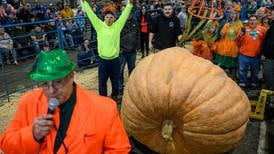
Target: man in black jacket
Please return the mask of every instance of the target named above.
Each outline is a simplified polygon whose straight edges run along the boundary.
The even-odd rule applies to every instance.
[[[272,21],[270,27],[267,32],[266,35],[265,39],[262,46],[262,56],[264,60],[263,63],[264,69],[264,78],[268,89],[273,90],[274,90],[274,7],[272,7],[271,14],[270,18],[271,18]]]
[[[136,56],[137,49],[139,49],[140,43],[140,29],[137,20],[136,21],[133,17],[132,19],[132,11],[121,33],[120,48],[121,51],[119,56],[120,60],[120,70],[119,89],[119,93],[121,93],[123,92],[124,82],[124,70],[126,62],[127,64],[128,68],[128,72],[129,76],[130,74],[133,70],[135,68]]]
[[[149,47],[150,49],[154,48],[156,51],[165,49],[167,48],[176,46],[177,39],[178,40],[180,40],[182,32],[179,19],[175,16],[173,14],[173,8],[171,3],[166,3],[165,5],[164,3],[163,13],[155,18],[152,22],[152,27],[149,36]]]

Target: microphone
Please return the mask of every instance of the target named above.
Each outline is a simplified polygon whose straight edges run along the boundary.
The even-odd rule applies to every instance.
[[[56,98],[50,98],[48,104],[48,114],[53,114],[55,109],[59,106],[60,103],[59,102]]]
[[[48,112],[46,113],[51,114],[53,114],[55,109],[59,106],[59,101],[55,98],[50,98],[48,102]],[[45,138],[45,136],[43,137],[39,140],[38,140],[34,137],[35,140],[40,143],[44,142]],[[56,128],[55,123],[54,126],[53,124],[54,128]],[[51,119],[46,119],[49,120],[53,120]]]

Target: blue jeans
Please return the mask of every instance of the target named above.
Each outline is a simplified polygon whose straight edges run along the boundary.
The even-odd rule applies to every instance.
[[[274,90],[274,59],[266,59],[263,63],[263,68],[264,72],[263,70],[264,77],[266,84],[267,88],[270,90]]]
[[[238,55],[239,71],[239,79],[240,83],[244,83],[246,84],[248,83],[247,74],[248,76],[248,71],[250,68],[251,72],[251,83],[258,83],[258,75],[260,68],[260,56],[253,57],[249,57],[241,54]]]
[[[7,58],[9,53],[9,50],[6,48],[0,48],[0,65],[4,64],[3,61],[4,58],[5,56]],[[4,57],[3,56],[2,58],[2,53],[4,56]]]
[[[0,48],[0,65],[3,64],[3,60],[5,57],[8,62],[9,60],[9,52],[13,53],[12,54],[12,56],[15,63],[17,60],[17,53],[15,49],[10,49],[12,50],[5,48]],[[4,54],[4,57],[2,57],[2,54]]]
[[[112,87],[112,92],[111,96],[118,96],[118,88],[119,80],[120,64],[119,57],[116,58],[111,60],[105,60],[101,58],[99,58],[98,64],[98,68],[99,86],[99,94],[103,96],[107,96],[107,82],[108,78],[110,78]]]
[[[41,41],[37,42],[33,42],[34,48],[36,55],[38,55],[41,51],[40,44],[42,46],[47,42],[45,41]]]
[[[62,38],[64,47],[73,47],[74,45],[74,43],[73,38],[71,34],[65,34],[61,37],[64,37]]]
[[[136,51],[133,52],[125,53],[120,54],[120,64],[121,62],[120,71],[119,87],[120,92],[121,90],[122,92],[124,85],[124,74],[125,64],[127,63],[128,70],[129,76],[135,67],[136,57]]]

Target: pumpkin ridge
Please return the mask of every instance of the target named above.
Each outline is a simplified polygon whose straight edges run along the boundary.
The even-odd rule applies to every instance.
[[[196,108],[200,108],[199,107],[204,105],[205,104],[206,106],[209,101],[210,103],[210,99],[211,100],[216,96],[220,93],[216,93],[212,96],[213,98],[210,98],[206,100],[202,103],[201,103],[193,108],[191,109],[193,110],[191,110],[182,116],[183,117],[184,117],[193,112],[199,109]],[[193,120],[187,120],[189,121],[184,121],[185,124]]]
[[[223,89],[219,89],[220,92],[215,93],[205,100],[204,99],[203,103],[201,103],[190,110],[190,112],[188,112],[183,116],[186,116],[191,113],[196,111],[197,110],[199,109],[196,109],[204,105],[207,105],[208,102],[209,104],[211,100],[220,95],[226,95],[224,94],[228,92],[226,91],[224,91],[223,88],[227,88],[226,85],[231,83],[229,81],[229,80],[226,76],[224,83],[223,81],[221,88]],[[203,88],[203,90],[207,87],[211,87],[211,85],[207,84],[207,86]],[[199,98],[200,95],[196,97],[196,99]],[[202,90],[200,94],[204,93],[203,92]],[[211,79],[214,80],[214,79],[215,78]],[[232,103],[235,104],[237,103]],[[229,89],[231,89],[230,87]],[[188,122],[187,120],[186,122]]]
[[[170,111],[170,107],[171,109],[170,105],[172,104],[171,92],[174,87],[173,85],[177,83],[174,82],[170,82],[169,86],[170,86],[167,97],[169,98],[168,101],[168,111]],[[175,79],[178,74],[178,72],[177,74],[178,70],[181,70],[179,69],[185,65],[181,65],[185,62],[184,61],[180,61],[180,64],[178,66],[175,70],[177,70],[174,72],[177,72],[173,75],[173,79],[174,77]],[[180,103],[180,104],[177,109],[181,109],[181,108],[183,104],[184,103]],[[175,112],[168,112],[169,114],[173,113],[171,114],[176,114]],[[173,117],[173,115],[168,115],[169,117]]]
[[[245,99],[244,95],[241,95],[239,99],[234,101],[236,102],[232,104],[232,106],[226,111],[228,112],[228,110],[232,111],[231,110],[239,109],[243,109],[243,107],[240,107],[244,105],[244,104],[240,102],[244,102],[246,98]],[[239,117],[237,118],[241,120],[239,120],[238,121],[238,126],[237,124],[237,123],[234,122],[233,125],[235,128],[239,127],[238,128],[242,126],[243,125],[248,122],[248,118],[244,121],[241,119],[245,119],[243,118],[239,118]],[[244,111],[241,110],[237,111],[242,113],[239,113],[243,116],[241,117],[244,117],[245,114],[247,118],[248,116],[249,118],[249,114],[250,110],[244,110]],[[250,108],[249,104],[245,103],[248,109],[249,108]],[[229,119],[232,121],[234,121],[234,119]],[[231,131],[234,131],[234,129],[231,129]],[[240,122],[242,121],[242,125]],[[246,111],[246,113],[244,112]],[[227,114],[229,113],[227,113],[225,113]],[[226,122],[228,122],[227,120]]]
[[[244,102],[246,98],[243,96],[241,96],[241,100],[240,98],[237,102],[235,100],[234,106],[229,109],[230,110],[234,110],[234,108],[240,108],[239,106],[243,105],[244,104],[240,102]],[[238,126],[237,125],[237,124],[233,123],[233,126],[236,127],[236,126],[238,127],[240,127],[245,124],[249,121],[248,117],[245,121],[243,120],[238,120],[238,124],[239,123]],[[241,111],[242,116],[244,117],[245,114],[247,118],[248,116],[249,118],[249,114],[250,110],[244,110],[245,111]],[[245,103],[247,108],[250,108],[249,104]],[[237,118],[240,119],[245,119],[243,118]],[[240,122],[240,121],[242,121],[241,125]],[[244,112],[246,111],[246,113]],[[234,118],[233,120],[235,120]],[[233,132],[233,129],[232,130]]]
[[[141,79],[144,78],[146,79],[143,79],[144,83],[142,83],[147,85],[147,82],[149,78],[149,74],[145,75],[147,76],[141,76],[139,79],[139,76],[131,75],[130,78],[132,78],[131,76],[135,77],[133,79],[133,80],[137,80],[137,77],[139,81]],[[145,65],[147,66],[141,70],[149,71],[148,70],[150,65],[152,61],[155,56],[153,54],[151,57],[147,57],[149,65]],[[132,100],[134,100],[134,99],[132,95],[128,95],[130,99],[131,102],[135,102],[131,104],[134,104],[136,108],[140,111],[143,111],[141,106],[138,106],[136,102]],[[135,90],[135,91],[139,91],[140,90],[136,90],[136,88],[136,86],[137,88],[139,83],[137,82],[129,82],[133,84],[132,85],[131,87],[135,87],[133,88],[130,89],[135,89]],[[149,93],[147,88],[145,89],[148,95],[149,96],[142,96],[146,98],[144,99],[148,99],[147,102],[151,102],[150,97],[151,97],[150,93]],[[149,114],[147,115],[142,115],[145,117],[150,117],[147,119],[150,119],[154,121],[155,121],[156,117],[152,117],[149,115],[155,115],[153,114]],[[142,98],[140,97],[143,97],[139,95],[139,93],[137,93],[138,97]],[[151,110],[151,112],[156,112],[152,110]],[[133,73],[135,74],[136,72],[132,72],[133,75]],[[143,113],[147,113],[145,112],[140,112]],[[129,91],[126,92],[130,93]],[[154,109],[153,107],[150,108]],[[144,63],[140,64],[141,65]],[[139,69],[138,71],[140,71]]]
[[[227,109],[226,112],[223,112],[222,115],[219,115],[219,119],[221,117],[228,117],[230,116],[226,114],[228,114],[236,110],[235,109],[235,108],[239,108],[241,109],[245,107],[240,107],[245,104],[247,103],[239,103],[242,102],[246,102],[245,99],[244,95],[236,96],[236,95],[232,98],[238,98],[232,102],[236,102],[231,104],[230,108]],[[244,117],[248,117],[248,113],[249,113],[246,109],[247,113],[243,114],[243,117],[237,117],[236,121],[235,120],[236,119],[228,119],[228,121],[226,121],[222,124],[224,125],[224,123],[232,124],[233,127],[234,125],[234,128],[227,129],[226,131],[222,131],[220,130],[219,129],[220,133],[224,133],[235,130],[233,129],[235,128],[239,128],[240,126],[246,122],[247,121],[243,121],[244,118],[241,118]],[[190,125],[190,126],[184,128],[184,130],[190,130],[194,128]],[[209,101],[211,100],[207,100],[200,106],[204,105],[207,106],[207,103],[211,102]],[[230,85],[230,81],[228,77],[226,80],[226,84]],[[225,92],[223,89],[224,92],[223,93],[219,93],[217,94],[224,95],[225,95]],[[194,109],[190,112],[194,112],[195,113],[197,109]],[[201,132],[203,130],[199,130],[195,129],[197,132]],[[217,119],[211,117],[210,119],[215,119],[216,122]],[[188,123],[192,121],[188,120],[190,121],[186,121],[185,123]],[[230,125],[226,125],[225,124],[226,128],[230,126]],[[233,87],[230,87],[230,89],[233,89]],[[210,121],[214,121],[215,120],[208,120]],[[206,128],[203,129],[207,130]],[[211,98],[214,99],[214,97]],[[245,114],[247,116],[244,116]],[[217,126],[218,125],[214,126],[217,127]],[[238,111],[241,112],[243,111]],[[194,132],[196,131],[191,131]],[[217,96],[216,94],[215,96]],[[226,115],[228,116],[225,116]]]
[[[158,62],[166,59],[167,54],[169,54],[170,53],[166,51],[164,52],[159,53],[158,58],[157,56],[153,56],[151,59],[151,61],[147,62],[147,66],[151,67],[145,72],[149,72],[146,75],[146,79],[147,79],[145,84],[148,85],[154,84],[160,91],[159,92],[159,93],[163,93],[164,92],[160,90],[158,86],[159,84],[163,84],[164,87],[169,87],[170,83],[166,83],[166,82],[159,83],[159,79],[157,79],[157,74],[158,73],[154,74],[156,68],[158,72],[159,67],[161,67],[161,63]],[[151,101],[151,100],[155,95],[155,91],[151,91],[151,89],[149,89],[149,86],[146,86],[146,91],[148,95],[149,101],[150,102],[152,102],[151,104],[152,108],[156,110],[152,111],[156,114],[163,113],[168,113],[167,110],[170,110],[170,107],[166,107],[165,109],[161,108],[159,108],[159,104],[160,103],[164,104],[169,104],[168,99],[164,99],[159,101],[159,103]],[[160,120],[163,121],[169,119],[170,115],[168,114],[164,114],[159,116]],[[168,95],[170,95],[170,88],[166,88],[165,90],[166,90],[165,94],[166,94],[164,98],[168,98]],[[169,73],[166,73],[162,76],[164,81],[166,81],[166,75]],[[170,61],[165,61],[166,64],[170,63],[168,62]],[[174,75],[176,74],[172,74],[172,78],[174,78]],[[169,71],[166,69],[165,67],[165,71]],[[152,77],[152,81],[151,79]]]
[[[155,121],[154,118],[151,117],[143,114],[145,112],[139,112],[141,113],[137,116],[142,116],[143,118],[142,119],[149,122],[154,124],[158,124],[159,123]],[[128,91],[125,97],[128,96],[129,101],[133,102],[132,96],[128,94],[130,93]],[[139,111],[144,111],[142,109],[138,107],[139,106],[134,103],[129,103],[135,106],[138,110]],[[132,113],[127,113],[130,114]]]
[[[195,134],[193,133],[197,134],[212,135],[221,135],[232,132],[239,129],[240,128],[246,124],[248,124],[246,123],[250,120],[245,120],[247,121],[244,121],[236,127],[235,127],[232,129],[227,130],[227,131],[215,133],[211,132],[213,133],[205,133],[197,131],[193,131],[190,129],[184,129],[184,133],[187,132],[191,133]]]
[[[188,139],[187,140],[185,140],[186,145],[191,146],[191,145],[195,145],[191,151],[193,151],[190,153],[198,153],[195,151],[200,151],[201,147],[203,150],[203,152],[199,152],[203,154],[208,153],[212,154],[213,153],[223,153],[228,151],[231,149],[235,148],[240,141],[244,135],[244,129],[245,131],[247,125],[243,125],[243,126],[239,128],[233,132],[228,133],[221,135],[223,134],[219,134],[215,135],[214,134],[210,135],[206,135],[194,133],[185,134],[186,136],[184,137]],[[189,139],[190,137],[191,139],[190,141]]]
[[[194,132],[187,130],[186,130],[183,132],[185,136],[186,134],[190,136],[192,136],[189,134],[192,134],[196,136],[205,136],[210,137],[208,136],[213,136],[213,138],[216,138],[217,135],[217,137],[224,136],[231,134],[235,134],[235,132],[237,132],[239,130],[244,129],[242,128],[247,126],[247,123],[243,123],[245,124],[241,125],[241,127],[236,128],[229,132],[225,133],[208,133]]]
[[[223,75],[222,74],[222,72],[218,72],[216,73],[215,71],[216,67],[214,68],[210,67],[212,68],[208,70],[206,74],[207,75],[200,75],[203,76],[197,79],[201,79],[194,82],[197,83],[193,86],[191,91],[189,91],[188,96],[184,101],[185,102],[187,101],[190,96],[191,98],[191,92],[192,94],[194,87],[195,89],[195,85],[199,83],[199,81],[206,78],[207,77],[213,76],[217,74]],[[190,109],[189,111],[184,113],[184,114],[179,115],[179,114],[175,117],[173,118],[177,120],[178,119],[180,119],[187,115],[187,114],[192,111]],[[186,105],[184,103],[180,103],[179,109],[180,108],[181,110],[182,106],[182,105]],[[214,78],[209,78],[211,79],[207,82],[210,82],[214,80]],[[196,96],[196,98],[198,97],[203,93],[200,93],[200,95]],[[216,94],[215,92],[215,94],[210,97],[214,97]],[[188,105],[183,108],[185,108],[189,107],[189,105]],[[189,122],[184,121],[185,124]],[[211,85],[207,84],[206,87]],[[223,85],[222,87],[224,87]],[[211,73],[212,72],[214,73]]]
[[[228,114],[228,112],[233,111],[235,111],[235,107],[237,109],[250,108],[249,104],[247,103],[240,103],[243,102],[248,102],[247,98],[244,93],[236,93],[240,96],[235,95],[233,98],[237,98],[237,99],[233,101],[232,105],[227,109],[225,114]],[[246,123],[248,122],[248,118],[244,121],[242,120],[245,119],[241,117],[246,117],[250,116],[249,115],[250,110],[239,110],[238,112],[242,115],[238,117],[237,118],[237,124],[236,122],[232,123],[232,126],[236,127],[234,128],[238,128],[240,127]],[[229,120],[225,122],[228,123],[230,122],[228,121],[235,121],[235,119],[227,119]],[[226,84],[230,84],[231,79],[229,77],[228,83]],[[229,130],[232,131],[234,131],[234,129]],[[242,107],[242,106],[246,106],[247,107]],[[246,112],[246,113],[243,112],[247,111]]]
[[[150,72],[150,68],[149,68],[151,65],[153,61],[154,60],[158,60],[156,59],[157,57],[155,59],[155,55],[154,55],[150,58],[150,62],[149,60],[148,65],[146,65],[147,67],[146,71],[149,72]],[[152,98],[153,95],[151,93],[148,88],[150,87],[148,86],[146,86],[146,88],[145,89],[148,95],[149,102],[152,102],[150,98]],[[146,85],[148,85],[148,81],[152,78],[148,77],[150,76],[150,73],[147,73],[145,77],[146,78],[145,83]],[[153,105],[152,109],[155,109],[154,103],[150,103]],[[151,111],[155,113],[155,110]]]
[[[124,95],[124,100],[126,96],[128,98],[130,102],[134,102],[134,103],[126,103],[126,102],[122,105],[127,107],[127,104],[131,104],[132,105],[136,108],[139,110],[137,111],[143,111],[139,109],[141,108],[137,105],[138,103],[137,101],[137,103],[132,100],[135,100],[131,97],[135,97],[131,95],[128,94],[130,93],[129,90],[128,86],[130,85],[126,86],[125,94]],[[151,121],[153,123],[155,121],[154,118],[150,117],[146,115],[141,114],[143,115],[142,116],[145,120],[146,121]],[[139,91],[135,89],[136,85],[135,87],[135,82],[128,82],[133,85],[130,86],[133,87],[134,87],[135,91]],[[132,76],[129,80],[132,80]],[[130,114],[132,117],[131,113],[127,113]],[[134,73],[136,72],[131,72]],[[144,112],[139,112],[142,113]],[[133,80],[135,80],[134,78]],[[131,89],[133,89],[132,87]],[[131,106],[130,108],[132,108]],[[140,114],[139,116],[141,116]]]
[[[174,109],[175,108],[172,102],[173,102],[171,96],[172,90],[173,90],[175,86],[172,85],[176,85],[176,82],[173,82],[175,78],[178,78],[178,70],[185,69],[183,68],[187,69],[190,67],[188,66],[186,61],[190,61],[186,59],[188,53],[183,53],[183,55],[181,51],[175,51],[176,56],[173,57],[181,59],[176,65],[176,68],[171,71],[172,70],[167,70],[169,73],[166,73],[166,77],[167,76],[165,79],[171,76],[169,76],[170,72],[172,73],[172,78],[165,80],[166,81],[170,81],[171,79],[171,82],[165,82],[168,88],[168,92],[167,95],[164,96],[169,99],[166,100],[167,104],[167,113],[168,113],[162,121],[171,119],[170,120],[174,119],[174,114],[176,114],[175,110],[180,109],[183,104],[184,103],[181,103]],[[161,53],[161,57],[165,57],[163,58],[164,60],[166,56],[168,56],[170,55],[170,51],[165,51]],[[174,111],[175,112],[170,112],[170,111]],[[173,62],[171,61],[169,60],[169,62]]]
[[[191,91],[190,91],[188,96],[185,101],[185,102],[189,100],[191,96],[191,95],[195,89],[195,86],[197,86],[201,80],[205,78],[205,76],[209,76],[208,75],[212,76],[212,74],[208,73],[212,71],[213,71],[214,73],[215,69],[214,67],[211,67],[205,74],[201,75],[202,76],[198,78],[198,81],[197,79],[192,87]],[[187,112],[184,113],[181,117],[187,116],[186,115],[190,113],[193,109],[194,110],[199,107],[200,107],[201,104],[205,104],[204,103],[200,103],[200,104],[193,108]],[[218,94],[220,93],[215,93],[207,100],[205,101],[207,101],[214,97]],[[207,87],[208,86],[212,86],[209,84],[207,84],[203,89]],[[198,98],[202,93],[201,91],[200,94],[197,96],[195,97]],[[214,81],[215,79],[216,78],[211,78],[211,81]],[[185,107],[186,108],[190,107],[189,106],[188,103]],[[224,88],[225,83],[224,81],[222,88]],[[225,76],[225,80],[227,80],[227,76]]]

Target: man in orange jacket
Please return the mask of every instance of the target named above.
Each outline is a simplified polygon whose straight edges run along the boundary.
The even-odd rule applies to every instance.
[[[17,153],[34,154],[32,153],[49,154],[53,153],[62,154],[69,153],[112,154],[125,154],[129,152],[130,146],[127,135],[123,127],[117,111],[116,103],[112,100],[87,91],[74,82],[74,72],[75,64],[69,60],[67,53],[62,50],[55,50],[47,52],[41,52],[37,59],[36,63],[29,75],[31,79],[38,82],[40,86],[39,88],[26,93],[21,99],[16,113],[14,118],[0,138],[0,149],[6,154],[13,154]],[[51,99],[60,104],[56,109],[52,109],[53,113],[49,114],[48,108],[50,107]]]

